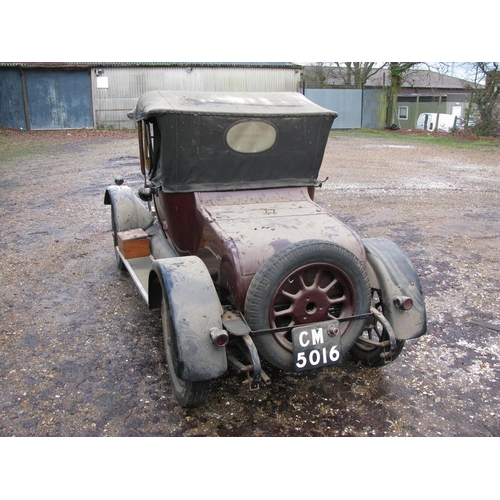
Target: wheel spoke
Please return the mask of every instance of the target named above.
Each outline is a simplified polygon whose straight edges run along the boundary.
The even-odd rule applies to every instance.
[[[345,295],[340,296],[342,297],[332,298],[328,298],[329,305],[338,304],[346,301],[347,299]]]
[[[293,293],[289,292],[285,290],[281,290],[281,294],[286,297],[292,300],[295,300],[299,294],[301,292]]]
[[[301,291],[307,291],[309,287],[306,284],[304,280],[303,274],[299,272],[298,277],[300,283],[300,287]],[[299,291],[298,293],[300,293]]]
[[[334,287],[336,285],[339,283],[337,279],[335,277],[328,285],[322,288],[320,286],[320,288],[324,293],[328,294]]]
[[[321,269],[316,269],[313,281],[309,288],[310,289],[321,289],[320,285],[319,287],[319,282],[321,275]]]
[[[274,309],[274,315],[275,317],[279,317],[287,315],[291,315],[293,313],[293,309],[294,308],[290,307],[289,308],[281,310],[278,310]]]

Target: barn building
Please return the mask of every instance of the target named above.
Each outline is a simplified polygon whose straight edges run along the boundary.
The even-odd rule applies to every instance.
[[[0,63],[0,126],[32,130],[48,130],[85,128],[108,129],[134,128],[134,123],[127,118],[127,112],[133,109],[141,94],[150,90],[248,91],[300,91],[302,66],[294,63],[279,62],[275,63]]]

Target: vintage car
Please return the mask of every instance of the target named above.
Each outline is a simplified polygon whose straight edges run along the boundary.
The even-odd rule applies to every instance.
[[[150,308],[161,308],[165,350],[173,390],[180,405],[187,407],[202,405],[208,398],[210,381],[227,372],[229,363],[245,376],[252,390],[271,381],[262,368],[261,359],[285,371],[303,371],[340,364],[348,351],[353,359],[368,366],[381,367],[397,358],[406,341],[426,333],[425,302],[417,273],[402,249],[388,239],[363,239],[313,200],[316,189],[323,185],[318,176],[330,131],[337,113],[314,104],[299,93],[239,93],[154,91],[143,94],[129,117],[137,123],[140,160],[144,183],[136,195],[119,177],[105,192],[104,202],[111,207],[112,232],[118,267],[128,270]]]

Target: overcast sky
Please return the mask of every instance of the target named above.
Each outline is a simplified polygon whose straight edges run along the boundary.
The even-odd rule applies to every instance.
[[[162,61],[181,62],[238,61],[301,62],[318,61],[375,61],[444,60],[461,61],[498,59],[496,16],[484,19],[484,13],[475,13],[468,7],[466,17],[467,24],[481,26],[480,32],[470,37],[468,27],[454,21],[452,14],[457,11],[457,3],[443,0],[439,3],[439,20],[426,17],[425,12],[436,12],[436,4],[424,0],[419,3],[415,15],[410,15],[412,7],[405,7],[404,13],[397,5],[392,16],[387,6],[377,2],[353,3],[346,5],[315,0],[297,4],[256,0],[236,3],[232,0],[192,1],[185,4],[151,0],[144,4],[133,3],[125,5],[94,0],[88,0],[76,10],[57,0],[29,4],[29,16],[25,2],[9,2],[2,6],[2,29],[0,33],[0,60],[5,62],[22,61],[64,61],[143,62]]]

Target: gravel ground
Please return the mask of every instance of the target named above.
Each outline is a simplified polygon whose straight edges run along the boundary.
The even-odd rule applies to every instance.
[[[355,137],[340,133],[330,139],[320,176],[330,178],[317,193],[317,200],[365,237],[388,237],[404,248],[420,274],[426,298],[429,334],[407,344],[400,358],[382,370],[360,367],[347,358],[339,368],[289,375],[264,365],[273,383],[250,392],[243,377],[231,370],[213,383],[207,406],[189,410],[180,408],[172,393],[165,361],[159,312],[150,312],[127,273],[116,270],[112,242],[109,207],[103,205],[104,189],[120,174],[134,188],[141,184],[136,136],[127,132],[26,132],[0,131],[0,147],[5,158],[0,165],[1,254],[0,349],[0,436],[500,436],[500,316],[499,147],[492,146],[474,150],[427,144],[412,137]],[[23,154],[11,154],[13,144],[27,144]]]

